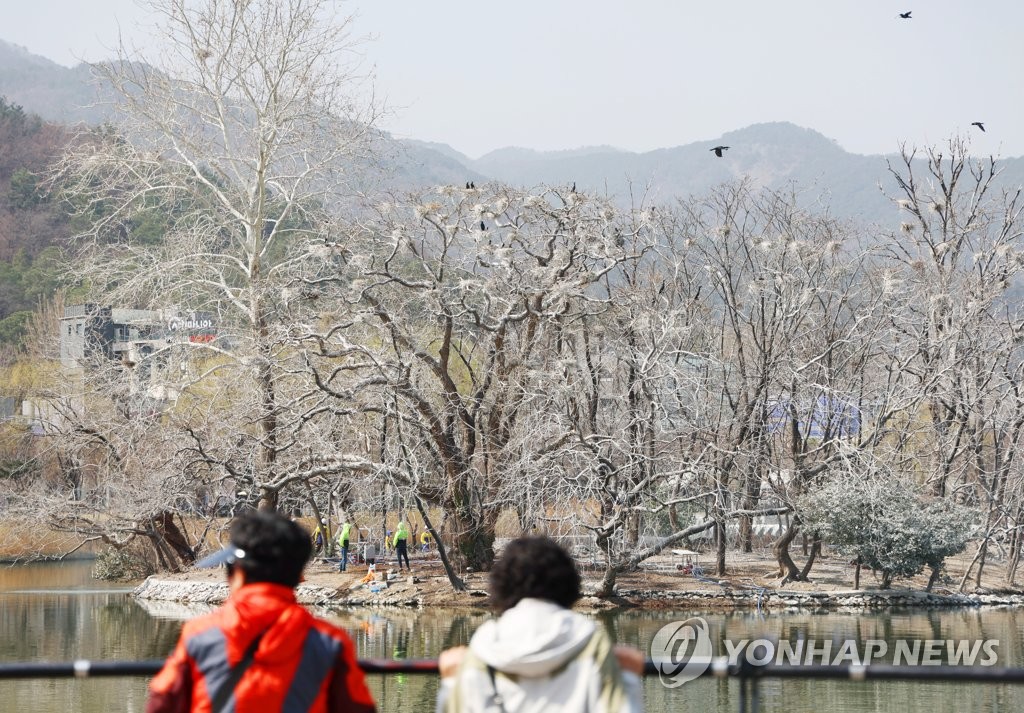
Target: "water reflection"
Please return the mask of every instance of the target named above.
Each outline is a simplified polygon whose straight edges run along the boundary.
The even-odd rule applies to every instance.
[[[977,640],[998,639],[998,666],[1021,665],[1023,612],[1010,609],[959,609],[950,611],[844,612],[786,612],[759,617],[743,613],[707,616],[717,653],[726,653],[722,641],[765,638],[791,641],[831,641],[834,655],[846,639],[854,639],[860,648],[869,639],[886,640],[891,651],[896,640],[955,639]],[[957,684],[894,682],[857,684],[837,681],[777,680],[761,683],[762,711],[855,713],[859,711],[941,713],[1018,710],[1024,706],[1024,687]],[[738,684],[704,679],[688,683],[678,691],[669,691],[650,679],[644,688],[649,711],[736,711]],[[661,613],[641,613],[610,618],[618,639],[645,647],[665,621]]]
[[[180,622],[155,620],[132,599],[123,585],[107,586],[91,579],[89,562],[0,566],[0,661],[17,662],[66,661],[77,659],[137,660],[161,658],[172,648],[180,628]],[[76,681],[45,679],[0,681],[0,711],[18,711],[99,713],[107,711],[142,712],[145,704],[145,680],[126,678]]]
[[[716,643],[716,653],[725,653],[724,640],[760,639],[833,641],[832,652],[838,652],[843,641],[850,637],[860,644],[868,640],[999,639],[998,666],[1021,664],[1023,612],[1008,609],[961,609],[950,611],[844,612],[787,612],[760,616],[743,613],[705,615]],[[958,713],[965,710],[990,711],[1024,710],[1024,687],[927,683],[891,682],[861,684],[825,681],[775,680],[762,683],[762,712],[797,713],[858,713],[862,711],[938,713]],[[352,632],[361,657],[434,657],[441,649],[467,641],[486,614],[457,611],[428,610],[421,612],[401,611],[336,613],[328,616]],[[670,690],[653,678],[645,681],[645,700],[650,713],[717,711],[723,713],[738,710],[738,683],[704,678]],[[385,711],[431,711],[437,687],[436,678],[410,677],[371,677],[371,687]],[[670,621],[702,614],[698,612],[632,612],[598,614],[599,619],[617,641],[647,649],[656,631]]]
[[[0,661],[66,661],[78,658],[129,660],[164,658],[174,646],[182,621],[210,609],[167,603],[136,603],[121,585],[109,587],[90,579],[88,563],[0,567]],[[999,665],[1019,665],[1024,659],[1024,611],[962,609],[951,611],[848,612],[833,613],[705,614],[720,653],[724,639],[831,640],[837,644],[850,637],[861,643],[870,639],[999,639]],[[1024,687],[892,682],[863,684],[791,680],[763,682],[761,711],[856,713],[861,711],[947,713],[966,710],[995,712],[1024,709]],[[430,658],[446,647],[465,643],[488,614],[481,612],[395,609],[385,610],[315,611],[350,631],[361,658]],[[63,713],[140,713],[144,707],[146,682],[138,678],[121,679],[0,681],[0,710]],[[644,683],[647,709],[653,713],[737,710],[737,683],[703,678],[670,691],[651,678]],[[432,711],[438,683],[434,676],[369,676],[370,685],[382,711]],[[597,616],[616,640],[646,649],[657,630],[670,621],[701,614],[697,612],[632,612]]]
[[[360,656],[366,658],[390,658],[403,659],[434,658],[442,649],[468,642],[475,628],[486,618],[486,614],[451,610],[436,611],[394,610],[381,611],[355,610],[341,612],[321,611],[317,613],[345,628],[351,634]],[[433,711],[439,680],[435,677],[419,675],[368,676],[369,685],[382,711]]]

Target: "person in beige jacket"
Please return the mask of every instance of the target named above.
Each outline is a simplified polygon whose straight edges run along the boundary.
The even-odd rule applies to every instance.
[[[614,646],[604,629],[591,619],[570,610],[580,596],[580,578],[573,559],[552,540],[540,536],[516,539],[505,548],[490,574],[491,601],[499,617],[482,625],[474,634],[469,645],[444,651],[439,659],[442,681],[437,700],[437,713],[538,713],[557,710],[567,713],[642,713],[641,676],[644,656],[637,648]]]

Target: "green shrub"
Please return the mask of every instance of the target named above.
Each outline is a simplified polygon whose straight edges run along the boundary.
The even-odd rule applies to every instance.
[[[882,588],[888,588],[894,578],[910,578],[930,566],[936,577],[946,558],[963,551],[972,535],[976,513],[970,509],[948,501],[930,499],[920,493],[910,480],[882,469],[874,470],[869,467],[857,474],[842,474],[803,498],[799,504],[801,517],[808,529],[816,530],[843,554],[857,558],[863,565],[882,572]]]
[[[115,581],[139,580],[155,573],[155,569],[138,548],[129,547],[121,548],[110,547],[100,552],[93,567],[93,577],[100,580]]]

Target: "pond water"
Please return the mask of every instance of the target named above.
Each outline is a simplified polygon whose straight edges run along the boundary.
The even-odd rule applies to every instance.
[[[202,610],[174,605],[136,602],[125,585],[110,585],[92,580],[88,561],[0,566],[0,662],[62,662],[77,659],[133,660],[162,658],[173,648],[183,620]],[[952,611],[815,613],[742,613],[705,615],[715,642],[761,639],[835,641],[835,652],[843,640],[998,640],[998,666],[1024,664],[1024,611],[1011,609],[961,609]],[[762,712],[851,713],[865,711],[939,713],[1024,710],[1024,686],[901,682],[859,683],[795,680],[762,682]],[[351,632],[361,658],[433,658],[442,648],[466,642],[486,614],[453,610],[335,611],[317,610],[317,614],[334,620]],[[0,711],[31,711],[35,713],[140,713],[144,710],[146,681],[141,678],[0,680]],[[704,678],[670,690],[652,677],[645,682],[645,703],[651,713],[735,711],[738,705],[738,683]],[[438,681],[433,676],[369,676],[380,711],[432,711]],[[696,612],[628,612],[598,616],[617,641],[647,649],[657,630]],[[716,644],[716,654],[726,651]]]

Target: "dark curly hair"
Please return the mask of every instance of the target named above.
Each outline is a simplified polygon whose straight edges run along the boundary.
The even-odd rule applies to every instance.
[[[302,526],[279,514],[265,511],[253,511],[241,515],[233,521],[230,530],[231,544],[245,552],[245,556],[235,562],[232,566],[240,567],[245,573],[247,583],[264,582],[280,584],[291,587],[296,587],[301,580],[303,570],[311,555],[312,547],[310,535]]]
[[[513,540],[505,547],[490,573],[490,602],[497,612],[501,613],[513,607],[523,598],[535,598],[551,601],[569,609],[581,596],[581,581],[575,562],[563,548],[548,537],[524,537]]]

